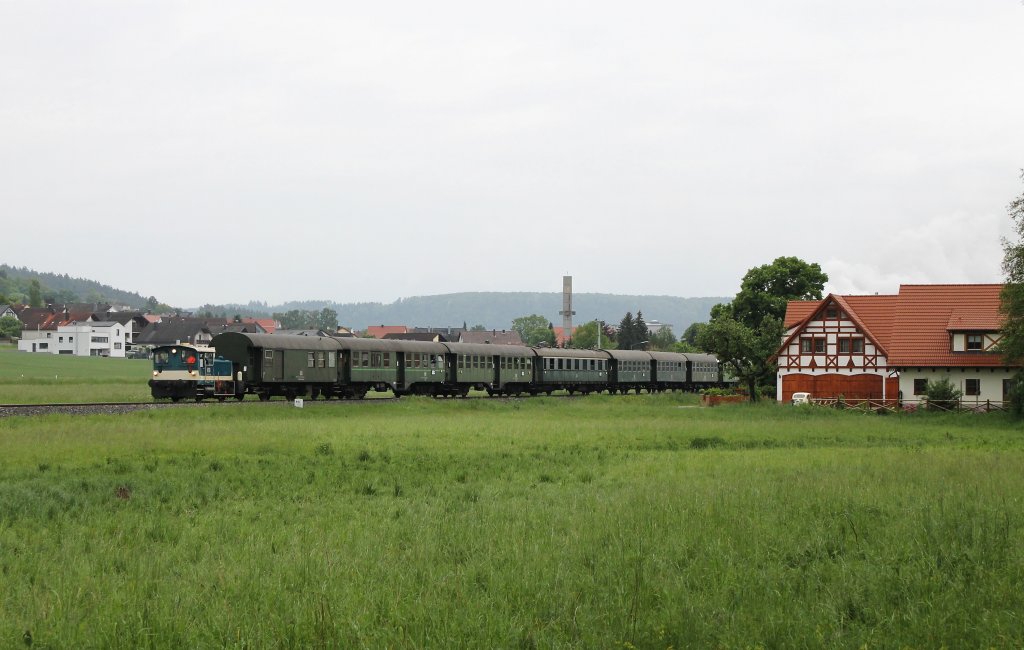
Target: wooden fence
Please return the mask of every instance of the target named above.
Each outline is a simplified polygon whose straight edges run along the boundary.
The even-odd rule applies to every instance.
[[[851,399],[829,398],[812,398],[811,403],[815,405],[840,409],[846,409],[876,413],[880,411],[895,412],[914,412],[918,410],[939,411],[961,413],[986,413],[996,411],[1006,411],[1009,407],[1009,402],[1005,401],[981,400],[946,400],[929,403],[927,399]]]

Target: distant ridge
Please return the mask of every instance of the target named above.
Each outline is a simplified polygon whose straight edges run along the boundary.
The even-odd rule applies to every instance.
[[[0,292],[17,301],[27,302],[28,285],[34,278],[39,281],[45,292],[51,293],[51,298],[60,303],[69,302],[106,302],[141,309],[145,307],[148,299],[137,293],[118,289],[92,280],[61,274],[35,271],[26,267],[16,267],[0,263]]]
[[[327,300],[292,301],[277,305],[256,302],[188,307],[188,311],[221,315],[266,316],[292,310],[319,310],[328,308],[336,310],[340,324],[359,330],[371,325],[394,324],[425,327],[467,326],[482,325],[488,329],[510,329],[513,319],[530,314],[540,314],[560,326],[561,292],[463,292],[402,298],[390,303],[371,302],[343,303]],[[708,321],[711,306],[730,300],[725,297],[701,297],[689,298],[661,295],[634,295],[595,293],[574,293],[575,325],[599,319],[614,326],[628,312],[642,311],[646,320],[671,324],[677,337],[692,323]],[[142,294],[122,290],[87,279],[0,264],[0,286],[10,298],[21,299],[31,279],[38,279],[58,302],[101,301],[127,305],[140,309],[145,308],[147,300]]]
[[[340,324],[359,329],[372,325],[393,324],[428,327],[484,325],[488,329],[509,329],[514,318],[537,313],[560,325],[561,292],[468,292],[403,298],[388,304],[374,302],[362,303],[339,303],[328,301],[295,301],[276,306],[259,305],[260,310],[267,313],[330,308],[337,311]],[[591,293],[575,293],[573,302],[576,313],[574,323],[578,325],[598,318],[610,324],[617,324],[627,312],[642,311],[647,321],[655,320],[672,325],[677,336],[692,323],[708,321],[711,306],[730,300],[724,297],[707,297],[687,298],[659,295],[630,295]],[[228,310],[252,310],[255,304],[227,306]]]

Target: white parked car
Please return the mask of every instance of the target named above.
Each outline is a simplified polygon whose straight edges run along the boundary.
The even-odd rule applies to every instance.
[[[794,405],[811,404],[811,393],[807,392],[794,392],[792,398],[792,404]]]

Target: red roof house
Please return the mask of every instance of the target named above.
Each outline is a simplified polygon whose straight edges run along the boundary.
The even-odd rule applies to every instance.
[[[1006,366],[996,348],[1001,320],[999,311],[1001,284],[902,285],[896,295],[830,295],[819,301],[790,301],[784,321],[786,331],[776,356],[778,364],[778,399],[788,402],[794,392],[810,392],[814,397],[885,400],[902,399],[907,401],[923,397],[927,382],[947,378],[963,392],[965,401],[1003,401],[1007,396],[1010,378],[1017,369]]]
[[[389,326],[381,325],[379,326],[370,326],[366,328],[366,334],[374,338],[383,339],[385,335],[393,333],[394,334],[407,334],[409,330],[408,326],[400,325]]]

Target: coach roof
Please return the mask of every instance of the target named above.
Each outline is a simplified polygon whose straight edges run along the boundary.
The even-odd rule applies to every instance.
[[[224,332],[213,337],[211,345],[217,349],[218,344],[234,347],[239,346],[268,349],[291,350],[337,350],[339,346],[336,339],[326,337],[268,334],[261,334],[237,332]]]

